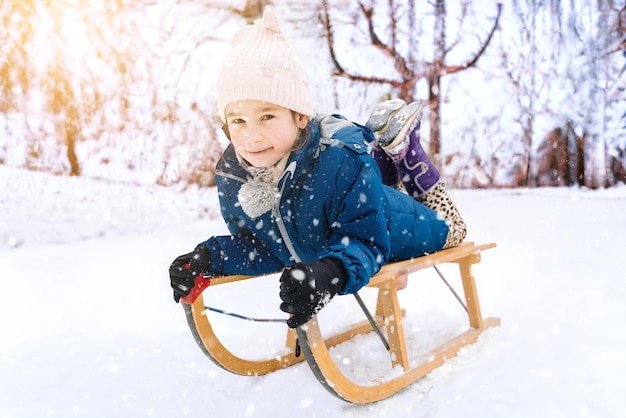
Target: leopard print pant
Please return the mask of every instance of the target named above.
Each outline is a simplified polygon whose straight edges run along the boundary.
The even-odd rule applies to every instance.
[[[432,209],[445,219],[449,228],[447,239],[443,249],[454,247],[460,244],[466,236],[467,230],[466,225],[463,220],[457,207],[448,194],[444,183],[442,180],[428,192],[422,196],[418,197],[419,202]]]

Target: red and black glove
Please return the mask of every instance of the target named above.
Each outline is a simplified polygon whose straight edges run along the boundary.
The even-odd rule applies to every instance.
[[[306,263],[299,263],[286,267],[280,279],[280,297],[283,302],[280,306],[281,310],[292,315],[287,323],[290,328],[295,328],[307,322],[330,302],[332,298],[344,288],[347,281],[347,274],[341,262],[332,258],[327,258],[322,260]]]
[[[177,304],[182,296],[187,296],[195,285],[196,278],[210,270],[211,260],[210,253],[206,247],[201,244],[195,250],[190,253],[179,256],[171,264],[169,270],[171,285],[173,289],[173,298]]]

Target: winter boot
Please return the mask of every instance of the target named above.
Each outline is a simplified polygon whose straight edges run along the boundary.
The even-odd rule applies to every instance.
[[[382,180],[383,184],[387,185],[394,188],[398,186],[399,182],[399,176],[398,171],[395,164],[391,158],[380,148],[376,142],[371,143],[371,148],[370,152],[377,164],[379,168],[382,175]]]
[[[401,108],[406,106],[405,102],[399,99],[395,99],[382,102],[376,106],[365,125],[372,130],[377,141],[373,142],[371,146],[371,153],[378,165],[382,175],[383,183],[392,187],[396,187],[399,183],[398,172],[394,161],[381,149],[379,144],[381,135],[387,129],[392,118]]]
[[[391,124],[393,116],[397,114],[399,110],[406,107],[406,103],[400,99],[392,99],[394,100],[389,100],[379,103],[373,111],[365,125],[371,129],[380,145],[385,146],[389,144],[395,137],[385,133]],[[395,133],[397,134],[397,128]]]
[[[380,103],[373,112],[366,124],[373,132],[379,146],[390,158],[395,164],[402,182],[407,192],[415,198],[419,198],[430,190],[439,182],[440,176],[438,170],[434,167],[420,143],[420,131],[422,111],[422,106],[420,102],[413,102],[408,105],[402,100],[396,99]]]

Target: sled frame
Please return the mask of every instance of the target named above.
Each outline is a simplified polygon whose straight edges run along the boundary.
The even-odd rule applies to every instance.
[[[317,379],[325,389],[338,398],[353,403],[370,403],[384,399],[398,392],[442,365],[448,359],[452,358],[464,347],[475,342],[483,331],[500,324],[499,317],[482,318],[472,265],[481,262],[481,251],[496,247],[495,243],[478,245],[468,242],[455,247],[413,259],[387,264],[371,279],[367,286],[378,289],[376,310],[373,316],[375,323],[386,331],[389,347],[390,362],[393,368],[401,368],[402,374],[388,380],[383,377],[363,384],[353,382],[340,371],[329,352],[329,348],[349,340],[357,335],[372,332],[372,326],[368,320],[354,324],[346,331],[328,338],[323,337],[316,317],[297,329],[287,329],[285,348],[281,354],[265,360],[249,360],[238,357],[226,348],[215,334],[207,316],[202,293],[190,304],[183,304],[189,327],[199,347],[211,360],[224,369],[240,375],[255,376],[266,374],[306,360]],[[398,298],[398,291],[405,287],[410,274],[443,263],[458,263],[466,304],[469,326],[466,331],[428,352],[421,362],[411,361],[407,352],[402,321],[403,313]],[[255,278],[255,276],[225,276],[211,278],[210,287],[217,285]],[[303,355],[296,353],[296,344],[300,347]]]

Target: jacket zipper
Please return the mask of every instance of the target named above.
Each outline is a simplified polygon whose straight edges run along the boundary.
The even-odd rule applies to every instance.
[[[292,178],[297,164],[293,161],[285,170],[279,181],[279,184],[282,180],[282,185],[279,191],[279,195],[276,200],[275,206],[272,210],[272,214],[277,224],[279,231],[281,237],[293,259],[297,263],[302,261],[295,249],[288,233],[280,212],[280,203],[286,183],[286,179],[285,176],[289,173]]]

